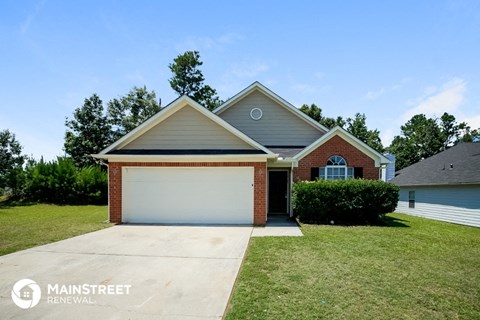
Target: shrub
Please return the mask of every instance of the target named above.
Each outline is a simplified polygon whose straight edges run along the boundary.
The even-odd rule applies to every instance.
[[[107,173],[97,166],[89,166],[83,168],[79,170],[76,181],[77,185],[77,195],[82,202],[88,201],[88,203],[101,204],[107,203],[108,199],[107,191],[108,189],[108,178]]]
[[[46,162],[42,159],[37,163],[30,164],[26,169],[26,176],[25,199],[31,201],[65,204],[103,204],[107,202],[107,192],[108,188],[107,173],[102,171],[100,167],[91,167],[77,168],[72,159],[59,157],[56,161]]]
[[[307,181],[296,183],[294,187],[294,205],[295,213],[299,218],[300,221],[308,223],[331,223],[332,220],[336,224],[373,224],[378,223],[385,214],[395,210],[399,197],[399,188],[393,184],[381,181],[357,179],[349,179],[347,180],[319,180],[312,182]]]

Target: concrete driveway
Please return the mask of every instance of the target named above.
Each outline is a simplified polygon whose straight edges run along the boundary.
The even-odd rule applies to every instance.
[[[222,319],[252,231],[252,227],[236,226],[163,226],[123,225],[109,228],[62,241],[26,250],[0,257],[0,311],[2,319],[162,319]],[[11,294],[15,282],[25,278],[35,281],[41,289],[41,298],[36,306],[23,310],[14,304]],[[29,286],[22,288],[19,294],[35,295],[35,287]],[[21,298],[28,301],[33,299]]]

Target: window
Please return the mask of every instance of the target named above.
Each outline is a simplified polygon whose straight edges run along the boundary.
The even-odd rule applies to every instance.
[[[254,108],[252,108],[250,112],[250,117],[254,120],[260,120],[262,118],[263,114],[262,110],[260,108],[256,107]]]
[[[415,191],[409,191],[409,208],[415,208]]]
[[[336,155],[329,158],[327,162],[325,167],[319,168],[319,177],[320,177],[326,180],[334,180],[352,178],[354,177],[354,167],[347,167],[347,163],[343,157]]]

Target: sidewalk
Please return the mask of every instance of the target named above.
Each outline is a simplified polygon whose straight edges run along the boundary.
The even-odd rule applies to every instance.
[[[251,237],[277,236],[303,236],[303,235],[295,220],[290,219],[287,215],[269,215],[267,219],[266,227],[254,227]]]

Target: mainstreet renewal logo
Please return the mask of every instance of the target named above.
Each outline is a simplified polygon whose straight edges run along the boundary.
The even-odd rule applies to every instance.
[[[12,299],[15,304],[19,307],[23,309],[33,308],[35,306],[39,303],[41,296],[41,290],[39,286],[35,281],[28,279],[23,279],[16,282],[13,287],[11,294]]]
[[[47,284],[47,294],[46,299],[48,304],[93,304],[97,301],[92,300],[92,295],[122,295],[129,294],[130,292],[131,285],[113,284],[109,285],[83,284],[76,285],[72,284]],[[41,291],[40,287],[35,281],[28,279],[22,279],[14,284],[11,295],[14,302],[17,306],[23,309],[33,308],[35,306],[39,303],[41,296]]]

